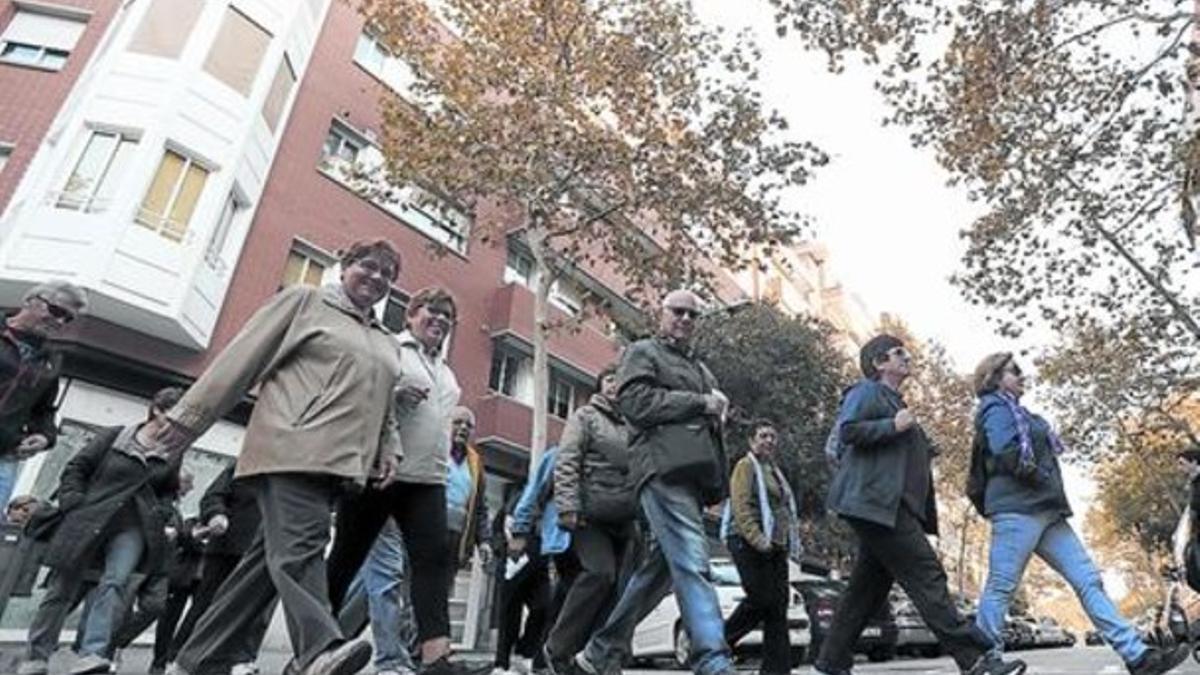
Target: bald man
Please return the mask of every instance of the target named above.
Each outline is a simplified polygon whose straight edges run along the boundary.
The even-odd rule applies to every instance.
[[[618,369],[617,407],[631,427],[630,472],[637,480],[638,499],[655,540],[642,565],[634,573],[605,623],[576,657],[573,665],[588,675],[618,672],[637,624],[673,588],[683,622],[692,642],[691,666],[696,675],[732,675],[734,671],[729,649],[724,640],[724,624],[716,592],[709,578],[709,554],[702,514],[705,506],[720,502],[727,494],[727,469],[720,428],[728,403],[708,368],[695,356],[691,340],[702,310],[699,298],[688,290],[668,293],[662,304],[657,336],[635,342],[626,349]],[[549,665],[556,675],[572,666],[559,660]]]
[[[452,412],[450,417],[451,441],[446,499],[449,549],[456,567],[461,567],[469,561],[473,550],[478,550],[484,564],[489,561],[491,550],[489,546],[490,536],[488,509],[486,497],[486,478],[482,459],[478,451],[470,444],[475,427],[475,417],[472,411],[464,406],[457,406]]]

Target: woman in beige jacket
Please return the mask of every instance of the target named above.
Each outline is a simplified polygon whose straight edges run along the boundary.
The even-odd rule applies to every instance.
[[[282,291],[257,312],[200,377],[169,415],[175,425],[161,440],[172,447],[199,436],[257,385],[258,393],[235,474],[253,483],[263,518],[263,531],[218,593],[176,659],[176,673],[224,672],[240,638],[278,596],[283,606],[294,655],[294,672],[309,675],[347,675],[357,672],[370,661],[370,644],[345,639],[333,614],[328,595],[324,554],[330,537],[331,511],[341,491],[364,489],[367,481],[386,482],[393,478],[401,453],[392,416],[393,389],[401,368],[393,338],[372,312],[398,275],[401,258],[389,241],[379,240],[354,244],[341,257],[341,283],[318,288],[297,285]]]

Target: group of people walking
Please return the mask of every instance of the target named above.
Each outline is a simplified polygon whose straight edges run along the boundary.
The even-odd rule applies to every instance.
[[[495,669],[504,672],[543,668],[551,675],[615,675],[628,657],[635,627],[666,596],[673,593],[691,648],[690,667],[699,675],[733,675],[732,646],[755,628],[763,628],[763,675],[787,673],[792,667],[787,620],[789,562],[800,556],[797,504],[778,457],[780,433],[770,420],[756,420],[746,428],[748,451],[730,467],[725,441],[729,401],[692,345],[702,302],[686,289],[665,295],[656,334],[626,347],[619,364],[599,374],[596,394],[571,414],[558,446],[546,451],[522,492],[489,520],[482,457],[469,445],[475,417],[459,404],[461,390],[446,359],[445,343],[458,316],[454,298],[442,288],[427,288],[411,297],[405,332],[393,336],[373,312],[401,271],[401,256],[387,240],[352,244],[342,256],[340,284],[285,288],[258,311],[187,391],[163,390],[144,420],[99,432],[65,469],[55,505],[30,518],[29,533],[47,541],[48,588],[35,617],[20,675],[44,675],[67,614],[80,601],[88,606],[72,674],[107,672],[115,651],[158,617],[161,622],[154,666],[181,675],[224,675],[254,660],[276,605],[281,605],[292,649],[291,675],[351,675],[371,662],[372,644],[358,636],[371,625],[378,673],[464,675],[470,669],[451,657],[449,601],[456,570],[474,556],[494,560],[500,591]],[[836,465],[828,503],[858,537],[859,554],[814,668],[825,675],[850,674],[855,641],[898,582],[964,674],[1009,675],[1025,672],[1023,662],[1003,660],[1002,621],[1029,558],[1035,552],[1069,581],[1087,612],[1134,675],[1165,674],[1186,658],[1186,649],[1163,650],[1144,644],[1104,592],[1099,573],[1066,519],[1070,514],[1058,462],[1062,446],[1046,421],[1021,405],[1024,378],[1012,354],[989,355],[974,373],[979,402],[969,495],[992,524],[990,571],[974,621],[962,616],[949,595],[944,568],[926,536],[937,532],[931,443],[901,394],[913,362],[901,340],[881,334],[860,349],[861,380],[846,391],[826,451]],[[21,380],[20,408],[0,409],[0,439],[20,454],[54,445],[53,409],[42,405],[58,368],[39,345],[87,305],[81,290],[62,285],[34,289],[0,335],[0,367]],[[191,444],[254,389],[258,393],[239,458],[206,492],[198,519],[188,524],[178,517],[183,458]],[[724,617],[712,581],[705,513],[724,502],[721,533],[747,594],[731,616]],[[178,555],[187,549],[197,564],[180,573]]]

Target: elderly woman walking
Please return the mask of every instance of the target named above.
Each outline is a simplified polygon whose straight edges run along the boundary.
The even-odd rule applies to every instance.
[[[414,293],[406,313],[408,329],[396,337],[403,376],[398,383],[396,416],[401,444],[406,456],[395,471],[395,482],[347,495],[338,503],[336,535],[328,566],[330,596],[336,609],[341,607],[347,591],[389,517],[398,525],[411,568],[412,600],[421,652],[421,670],[428,675],[452,675],[466,671],[461,663],[450,661],[449,588],[456,570],[448,544],[447,495],[451,441],[451,417],[462,391],[447,361],[444,346],[457,317],[457,305],[448,290],[432,287]]]
[[[47,662],[57,647],[63,625],[74,604],[82,598],[87,576],[82,572],[94,563],[100,570],[99,582],[92,591],[91,610],[81,622],[79,656],[70,673],[108,673],[114,636],[125,610],[124,589],[134,571],[153,572],[162,566],[168,547],[165,531],[169,512],[162,507],[174,497],[178,487],[182,452],[165,453],[153,439],[166,424],[165,412],[179,400],[181,391],[175,387],[159,391],[152,400],[147,421],[102,430],[68,462],[61,476],[58,497],[59,517],[43,561],[52,571],[46,592],[30,625],[27,658],[18,668],[19,675],[45,675],[48,671]]]
[[[1011,353],[1004,352],[987,356],[974,371],[974,383],[979,402],[975,418],[976,440],[972,464],[974,483],[982,488],[982,512],[992,525],[988,578],[978,606],[977,626],[992,640],[996,654],[1003,649],[1001,633],[1010,602],[1032,554],[1036,554],[1070,583],[1087,614],[1109,644],[1120,655],[1133,675],[1158,675],[1171,670],[1187,659],[1189,648],[1185,645],[1170,652],[1146,645],[1126,619],[1122,617],[1103,587],[1101,575],[1067,519],[1071,515],[1058,458],[1063,446],[1047,421],[1021,405],[1026,379]]]
[[[259,390],[235,473],[250,482],[257,494],[263,533],[248,549],[177,656],[174,673],[226,672],[237,658],[244,631],[251,630],[277,596],[283,607],[294,658],[290,671],[305,675],[347,675],[357,672],[370,661],[371,647],[364,641],[347,641],[334,616],[326,584],[325,553],[335,501],[346,490],[363,490],[369,480],[388,483],[394,474],[399,452],[392,415],[394,386],[401,370],[393,336],[381,325],[372,308],[386,296],[400,269],[400,255],[389,241],[377,240],[354,243],[341,255],[341,282],[318,288],[299,285],[283,290],[256,313],[200,377],[169,415],[175,424],[163,440],[175,446],[201,434],[258,384]]]
[[[562,435],[558,460],[555,465],[553,495],[560,525],[573,533],[573,545],[581,570],[570,587],[544,646],[544,659],[555,675],[569,674],[575,654],[583,648],[595,628],[603,624],[618,596],[617,581],[624,559],[635,537],[635,522],[638,510],[634,485],[629,469],[628,427],[616,407],[617,369],[615,364],[604,369],[597,378],[598,392],[572,414]]]

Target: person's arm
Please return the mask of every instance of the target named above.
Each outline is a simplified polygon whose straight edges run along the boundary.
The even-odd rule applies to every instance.
[[[620,364],[617,377],[620,384],[617,405],[620,412],[632,426],[645,429],[664,424],[685,422],[697,419],[705,414],[708,403],[706,394],[692,391],[674,390],[661,386],[656,366],[649,347],[643,344],[636,344],[628,349]]]
[[[840,431],[842,442],[861,450],[884,442],[905,432],[897,431],[893,415],[889,414],[880,417],[880,410],[890,412],[890,407],[882,400],[877,386],[858,386],[847,394],[843,409],[838,416],[841,421]]]
[[[82,503],[86,495],[91,476],[120,432],[120,428],[104,429],[95,436],[66,464],[61,475],[58,493],[58,502],[61,509],[67,511]]]
[[[1017,430],[1015,421],[1011,412],[1002,401],[993,399],[985,403],[980,414],[990,454],[999,455],[1010,449],[1017,440]]]
[[[770,537],[764,533],[759,521],[760,515],[755,477],[752,463],[748,458],[744,458],[735,465],[730,481],[730,492],[731,508],[736,532],[758,551],[769,551],[772,543]]]
[[[195,435],[203,433],[218,419],[232,409],[253,386],[302,342],[303,336],[292,335],[290,330],[297,315],[311,302],[320,302],[319,289],[297,285],[283,290],[257,311],[234,338],[220,353],[168,414],[169,418]]]
[[[519,536],[526,536],[533,531],[541,509],[541,496],[544,492],[545,484],[549,479],[553,469],[551,459],[552,455],[548,453],[543,456],[533,477],[526,485],[514,510],[512,530],[513,534]]]
[[[478,465],[479,470],[475,501],[475,542],[477,546],[486,546],[491,538],[491,525],[487,500],[487,491],[486,472],[481,461]]]
[[[222,471],[212,482],[200,500],[200,520],[202,525],[208,525],[215,516],[222,516],[228,519],[230,514],[230,506],[233,496],[233,484],[236,465],[231,464]]]
[[[581,465],[589,434],[585,408],[579,408],[571,415],[563,432],[559,445],[559,453],[554,472],[554,499],[560,515],[560,520],[569,514],[579,514],[580,509],[579,488],[583,478]]]
[[[40,434],[48,440],[45,449],[50,449],[56,444],[57,434],[56,414],[57,410],[55,405],[59,390],[59,382],[57,377],[42,393],[32,407],[26,429],[27,434]]]

